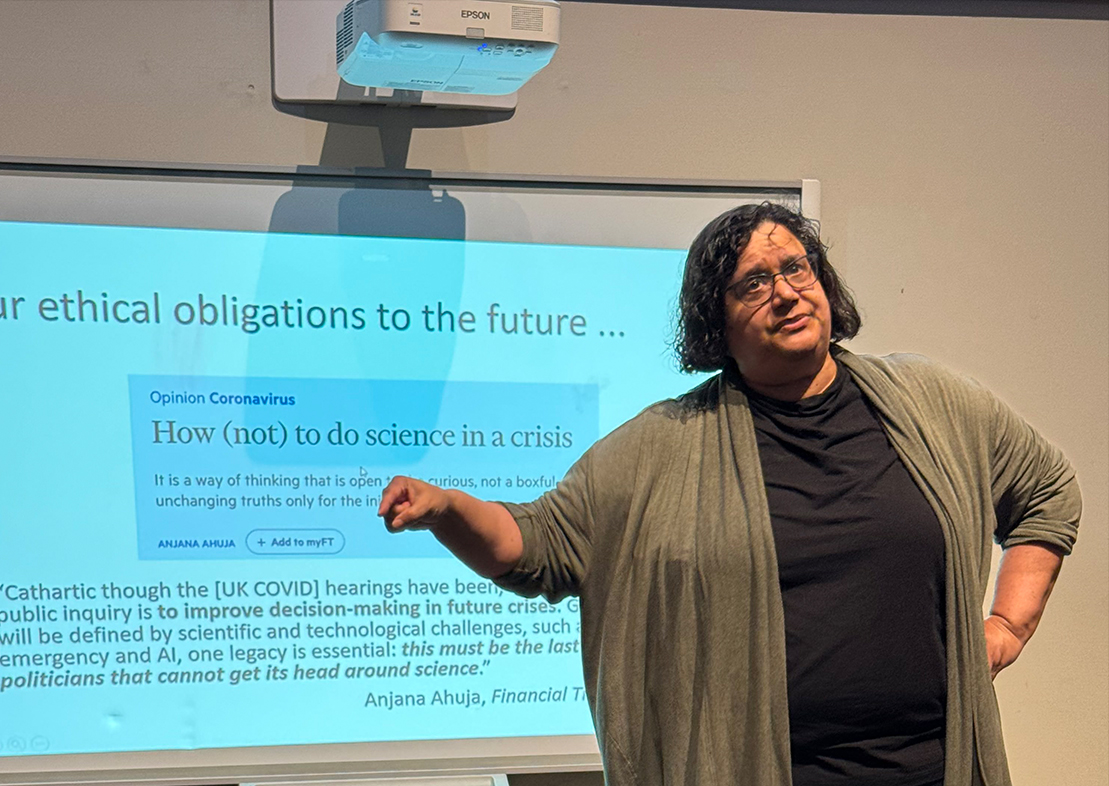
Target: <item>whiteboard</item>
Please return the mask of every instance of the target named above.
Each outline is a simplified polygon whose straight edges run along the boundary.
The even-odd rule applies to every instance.
[[[377,476],[406,467],[487,497],[522,500],[541,492],[591,442],[655,399],[694,385],[675,370],[665,345],[684,249],[706,221],[737,204],[771,199],[819,216],[819,183],[624,183],[437,175],[376,177],[310,173],[161,171],[22,165],[0,172],[0,276],[4,284],[0,339],[9,350],[0,381],[4,394],[0,545],[0,660],[0,783],[258,783],[359,776],[541,772],[600,768],[572,643],[574,608],[526,606],[478,585],[429,538],[383,536],[368,510],[341,511],[347,494],[329,489],[169,490],[167,478],[292,480],[333,476],[359,489],[368,509]],[[471,439],[500,431],[521,445],[461,455],[396,447],[406,417],[427,433],[464,419]],[[274,641],[187,640],[219,627],[208,615],[248,614],[256,607],[269,624],[230,620]],[[356,665],[379,663],[397,677],[406,665],[429,674],[424,688],[370,687]],[[184,444],[184,416],[226,419],[223,446]],[[443,605],[471,600],[465,623],[486,636],[429,633]],[[298,615],[335,613],[357,591],[361,618],[321,624]],[[327,430],[323,422],[366,420],[366,401],[388,401],[379,423]],[[533,630],[567,632],[538,656],[520,643]],[[295,654],[312,630],[326,630],[324,655]],[[506,651],[466,659],[492,636]],[[245,509],[266,492],[281,509]],[[276,444],[276,424],[288,425],[290,450]],[[316,422],[320,449],[299,440]],[[206,684],[178,685],[181,675],[205,675]],[[520,488],[482,486],[515,477]],[[426,596],[441,582],[451,599]],[[276,409],[297,398],[296,414]],[[149,641],[161,626],[167,641]]]

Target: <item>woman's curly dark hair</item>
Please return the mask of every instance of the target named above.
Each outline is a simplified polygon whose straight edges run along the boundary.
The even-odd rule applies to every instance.
[[[713,220],[699,233],[688,252],[678,308],[678,321],[674,343],[681,369],[686,372],[716,371],[722,369],[729,359],[725,336],[724,297],[725,288],[733,276],[740,257],[758,226],[767,221],[781,225],[790,231],[815,258],[818,277],[831,307],[832,320],[831,339],[837,341],[854,337],[862,324],[852,295],[827,260],[826,247],[819,239],[819,224],[782,205],[765,202],[755,205],[745,205],[732,209]]]

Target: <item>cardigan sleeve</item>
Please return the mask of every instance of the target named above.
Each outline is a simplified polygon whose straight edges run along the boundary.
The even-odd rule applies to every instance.
[[[520,527],[523,544],[523,556],[511,571],[493,580],[501,587],[524,596],[542,595],[553,604],[569,595],[578,595],[590,569],[594,550],[594,539],[597,528],[617,526],[626,519],[628,502],[636,476],[640,438],[649,409],[594,444],[569,470],[557,486],[530,503],[503,503]]]
[[[541,594],[553,604],[569,595],[577,595],[589,566],[592,549],[592,518],[589,480],[592,457],[588,451],[570,469],[556,487],[529,504],[503,503],[515,520],[520,529],[523,545],[522,557],[514,568],[493,581],[506,589],[529,597]]]
[[[1004,548],[1034,542],[1050,544],[1069,554],[1076,539],[1081,509],[1081,498],[1075,472],[1060,450],[1045,439],[998,398],[991,396],[993,403],[993,448],[991,460],[991,481],[993,502],[997,520],[994,538]]]
[[[946,443],[961,445],[970,453],[947,457],[964,469],[954,472],[956,494],[969,495],[981,500],[983,515],[994,509],[993,539],[1005,548],[1034,542],[1050,544],[1069,554],[1076,539],[1082,501],[1074,471],[1059,449],[1049,443],[1002,401],[981,384],[919,355],[898,354],[881,358],[854,356],[840,349],[839,355],[862,380],[873,399],[886,406],[888,419],[908,430],[917,417],[930,425],[928,431],[938,440],[933,450]],[[991,497],[985,498],[987,481]],[[905,406],[901,409],[894,405],[900,400]]]

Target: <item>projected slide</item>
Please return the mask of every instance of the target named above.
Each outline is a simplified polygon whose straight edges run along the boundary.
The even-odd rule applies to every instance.
[[[557,483],[576,442],[580,450],[597,439],[597,386],[566,384],[131,376],[131,427],[140,559],[194,559],[299,556],[388,557],[444,556],[442,546],[426,533],[394,538],[381,527],[367,527],[367,514],[377,512],[381,491],[395,473],[419,477],[441,486],[489,496],[511,489],[537,494]]]
[[[549,490],[589,445],[652,401],[681,392],[699,381],[677,374],[666,346],[683,255],[677,251],[64,225],[0,223],[0,434],[0,755],[592,733],[581,677],[577,605],[573,598],[557,606],[508,594],[459,565],[426,531],[390,535],[375,515],[382,488],[394,474],[406,474],[490,499],[523,502]]]

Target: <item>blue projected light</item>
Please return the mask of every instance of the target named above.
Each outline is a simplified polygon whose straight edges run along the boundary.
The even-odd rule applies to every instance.
[[[400,472],[489,499],[524,501],[549,490],[590,444],[655,400],[682,392],[699,381],[677,374],[667,352],[670,305],[680,282],[681,251],[46,224],[0,223],[4,293],[0,503],[0,755],[180,749],[397,740],[588,734],[593,730],[582,685],[576,601],[553,606],[504,593],[468,571],[426,533],[387,534],[375,513],[385,482]]]

